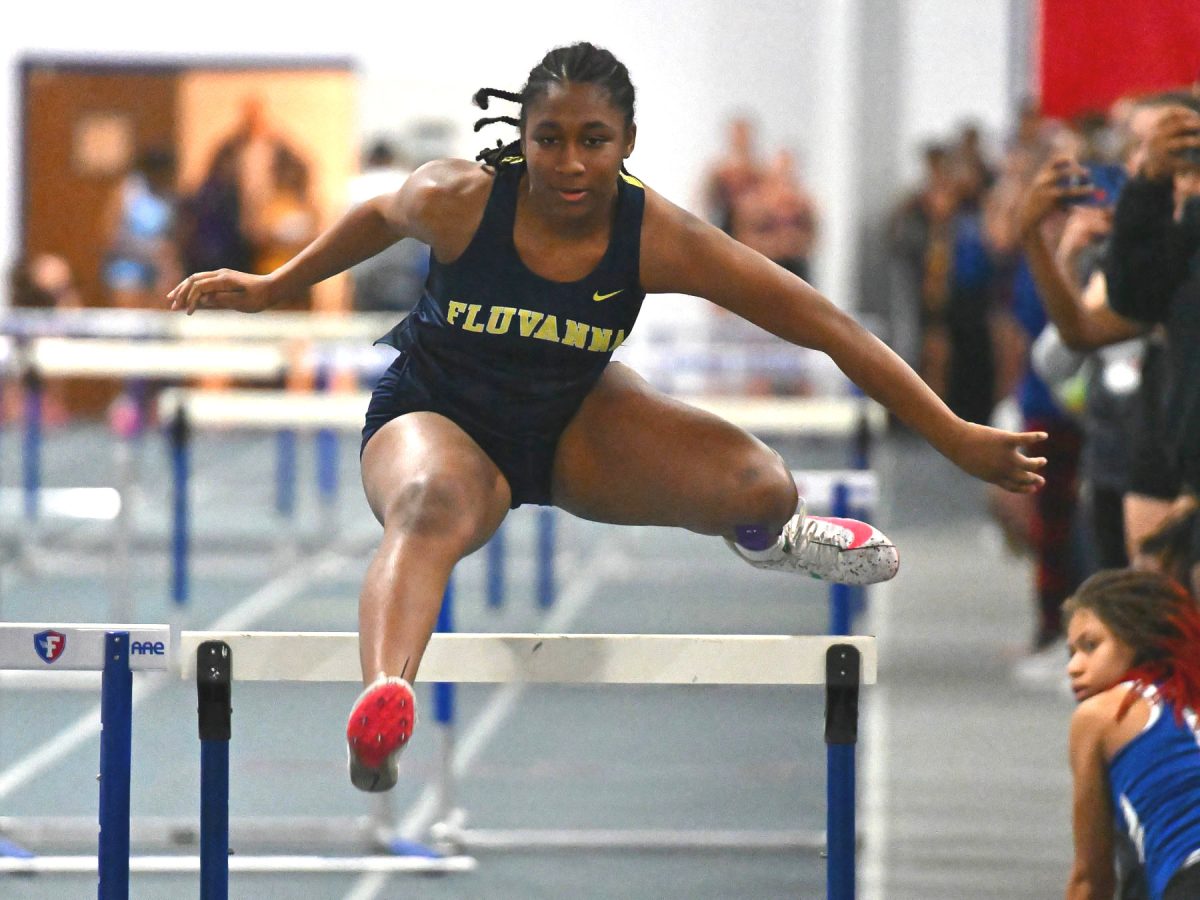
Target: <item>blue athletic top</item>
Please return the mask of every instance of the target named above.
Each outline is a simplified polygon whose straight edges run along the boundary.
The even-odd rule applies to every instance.
[[[1022,256],[1014,273],[1011,312],[1031,343],[1036,340],[1049,320],[1026,259]],[[1045,382],[1035,373],[1032,366],[1026,366],[1025,372],[1016,390],[1016,399],[1025,420],[1063,420],[1066,415]]]
[[[595,270],[576,282],[556,282],[535,274],[520,260],[513,238],[519,183],[525,167],[522,157],[509,157],[499,165],[481,223],[466,250],[450,265],[432,258],[424,291],[414,311],[380,341],[407,353],[418,376],[440,398],[450,394],[459,423],[499,435],[556,440],[599,377],[612,353],[630,334],[645,295],[639,281],[640,243],[645,194],[643,185],[631,176],[620,175],[615,216],[608,248]]]
[[[1177,724],[1173,708],[1163,703],[1151,685],[1142,692],[1150,706],[1150,717],[1143,731],[1118,751],[1109,765],[1109,782],[1118,825],[1129,834],[1145,867],[1147,881],[1153,898],[1160,898],[1172,876],[1189,862],[1200,861],[1200,726],[1195,711],[1186,708],[1183,725]]]

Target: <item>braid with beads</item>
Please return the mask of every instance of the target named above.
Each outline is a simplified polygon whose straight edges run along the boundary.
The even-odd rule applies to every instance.
[[[503,123],[515,126],[519,133],[524,126],[528,105],[546,94],[552,84],[578,83],[599,85],[607,90],[613,105],[623,113],[627,127],[634,123],[635,92],[626,67],[609,51],[587,42],[582,42],[551,50],[529,74],[527,81],[519,94],[485,87],[475,93],[473,101],[480,109],[487,110],[492,97],[520,104],[519,117],[503,116],[487,117],[477,120],[473,126],[476,132],[491,124]],[[507,144],[497,139],[496,146],[483,149],[475,158],[496,169],[505,160],[522,156],[520,136]],[[622,163],[622,171],[627,173]]]

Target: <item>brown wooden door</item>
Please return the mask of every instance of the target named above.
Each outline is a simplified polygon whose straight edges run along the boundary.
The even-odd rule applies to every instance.
[[[104,249],[101,219],[105,203],[124,172],[124,167],[104,169],[105,157],[121,156],[117,144],[124,142],[132,155],[152,147],[175,148],[177,73],[134,66],[28,63],[24,66],[23,219],[23,249],[26,257],[45,252],[60,254],[71,264],[87,306],[107,306],[101,271]]]

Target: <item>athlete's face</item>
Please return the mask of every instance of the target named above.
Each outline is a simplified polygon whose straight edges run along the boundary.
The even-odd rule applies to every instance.
[[[622,161],[630,155],[634,146],[635,128],[625,124],[624,114],[612,104],[606,89],[598,84],[553,84],[545,95],[530,105],[522,135],[531,191],[550,210],[560,214],[579,215],[607,207],[613,198]]]
[[[1069,658],[1067,671],[1076,701],[1080,702],[1119,683],[1122,677],[1133,665],[1135,652],[1129,645],[1119,638],[1090,610],[1082,609],[1074,612],[1068,624],[1067,637]]]

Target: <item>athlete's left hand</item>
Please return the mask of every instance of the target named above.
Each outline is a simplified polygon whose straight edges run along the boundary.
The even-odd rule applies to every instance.
[[[1016,493],[1034,493],[1044,485],[1046,479],[1038,473],[1047,463],[1046,457],[1029,457],[1024,454],[1023,448],[1047,439],[1048,435],[1043,432],[1016,433],[966,422],[966,428],[947,454],[952,461],[969,474]]]

